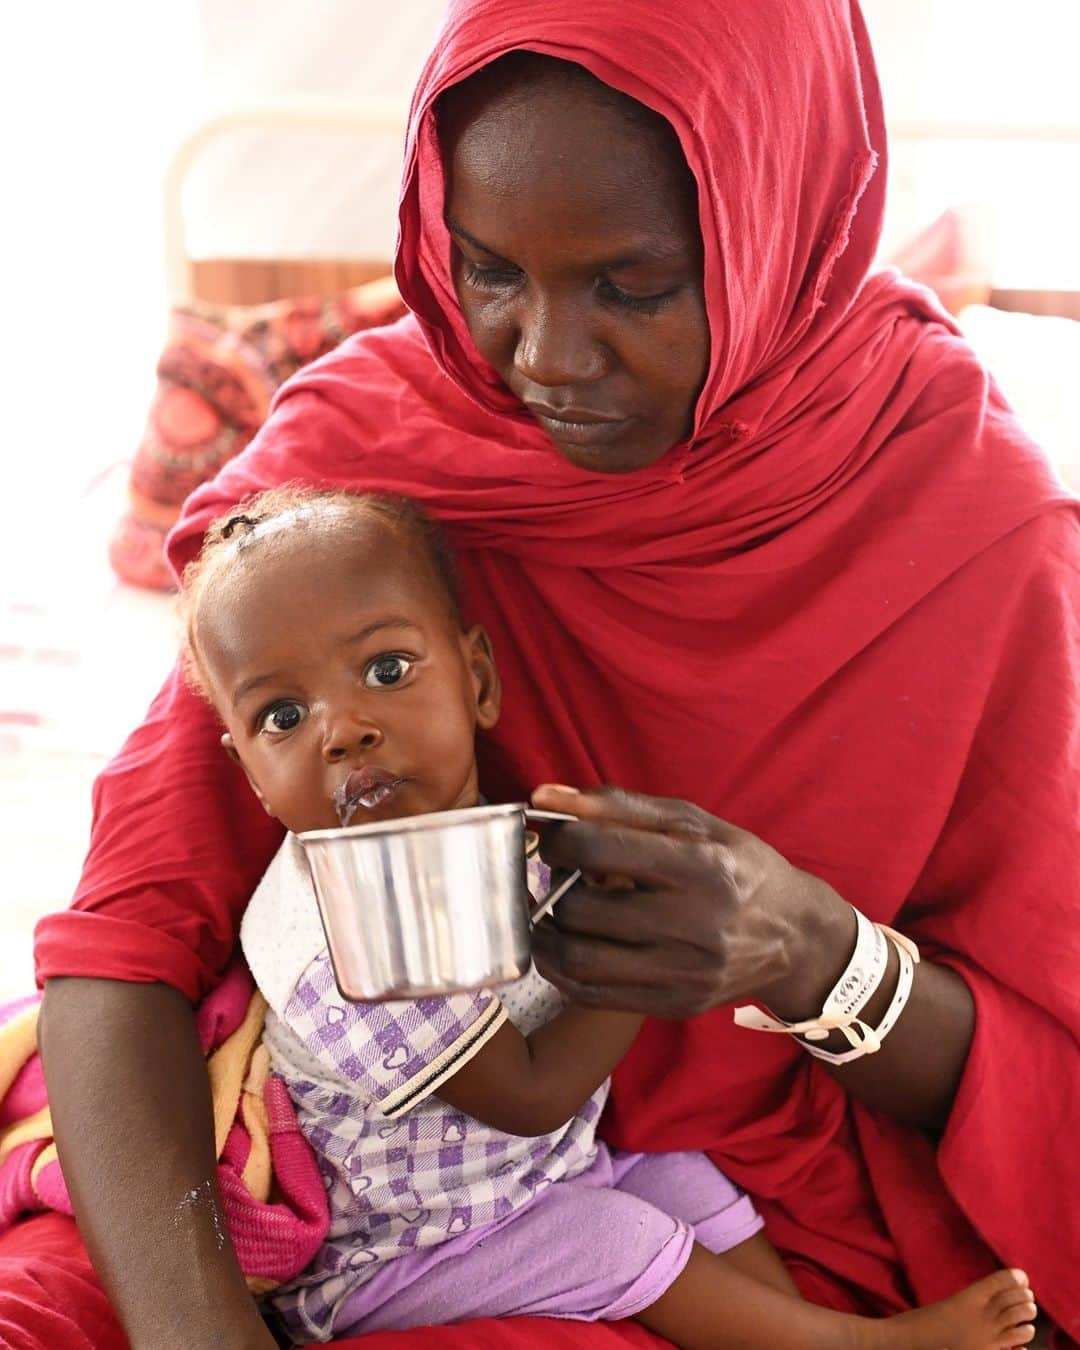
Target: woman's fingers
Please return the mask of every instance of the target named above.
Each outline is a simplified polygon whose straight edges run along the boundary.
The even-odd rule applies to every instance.
[[[768,995],[798,1007],[814,1003],[834,964],[830,955],[823,968],[815,932],[836,931],[838,952],[847,942],[852,912],[825,883],[799,870],[761,840],[686,803],[604,788],[583,791],[546,785],[535,792],[536,805],[576,816],[574,821],[552,824],[541,839],[542,856],[554,866],[583,869],[587,882],[569,893],[555,918],[537,938],[538,964],[569,996],[599,1006],[625,1006],[626,989],[633,986],[636,1009],[660,1016],[688,1015],[709,1006]],[[642,1004],[642,989],[661,990]],[[590,877],[608,881],[608,887],[587,884]]]
[[[729,842],[737,832],[735,828],[686,801],[650,796],[607,786],[580,790],[563,785],[544,784],[534,790],[532,802],[539,809],[562,811],[579,816],[583,820],[623,826],[641,831],[718,839]]]
[[[602,822],[582,821],[554,824],[544,830],[541,841],[541,855],[550,865],[599,874],[616,874],[657,889],[683,889],[706,880],[720,893],[733,869],[734,861],[727,846],[706,836],[690,839]]]
[[[672,953],[661,948],[627,946],[591,938],[565,936],[546,920],[533,932],[533,955],[539,972],[574,1002],[588,1006],[640,1012],[659,1017],[682,1017],[695,1015],[716,1004],[715,973],[703,953],[681,953],[690,959],[673,964]]]
[[[694,946],[708,916],[699,912],[706,907],[715,912],[716,902],[696,896],[681,896],[677,902],[672,895],[648,891],[595,887],[581,880],[557,904],[551,912],[551,923],[558,932],[567,937],[597,938],[634,948],[668,942],[681,942]]]
[[[542,962],[550,969],[557,971],[561,979],[572,981],[579,986],[620,984],[661,985],[670,977],[670,972],[659,969],[656,954],[650,949],[587,937],[565,935],[558,932],[546,919],[533,932],[533,953],[538,965]]]

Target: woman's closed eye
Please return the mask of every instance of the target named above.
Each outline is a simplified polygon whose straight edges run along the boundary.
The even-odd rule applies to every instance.
[[[397,653],[386,653],[375,658],[364,668],[363,683],[367,688],[376,689],[390,688],[401,683],[407,676],[414,663],[411,659]]]
[[[512,288],[520,282],[524,275],[521,270],[507,263],[492,265],[480,265],[463,256],[462,261],[464,278],[468,284],[480,290],[495,291]]]
[[[302,704],[292,700],[283,700],[275,703],[260,713],[257,722],[259,732],[270,736],[283,735],[296,729],[305,717],[307,710]]]
[[[678,294],[681,287],[676,286],[648,294],[636,294],[620,287],[606,277],[602,277],[597,280],[596,289],[601,299],[614,306],[646,314],[655,313]]]
[[[595,283],[595,293],[601,302],[619,308],[645,314],[655,313],[677,294],[681,287],[677,286],[646,294],[638,294],[620,287],[606,276],[599,276]],[[512,290],[520,284],[525,274],[511,264],[480,265],[462,256],[463,274],[467,283],[477,289],[492,292]]]

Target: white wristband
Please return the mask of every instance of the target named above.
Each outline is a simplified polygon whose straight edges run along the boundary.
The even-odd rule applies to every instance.
[[[896,1024],[908,1001],[913,987],[914,969],[920,959],[917,946],[904,936],[883,925],[879,925],[879,930],[891,940],[898,953],[899,967],[897,986],[890,1004],[876,1028],[870,1029],[859,1021],[858,1026],[865,1028],[864,1036],[861,1042],[848,1052],[833,1053],[806,1043],[805,1048],[814,1057],[831,1064],[844,1064],[879,1050],[886,1037]]]
[[[857,933],[855,949],[844,972],[828,996],[819,1016],[796,1023],[787,1023],[752,1005],[739,1006],[734,1012],[735,1023],[744,1028],[805,1037],[804,1046],[813,1056],[832,1063],[845,1063],[880,1049],[881,1042],[895,1024],[908,1000],[913,982],[913,966],[919,962],[918,948],[910,940],[884,925],[873,924],[856,909]],[[900,957],[900,976],[892,1001],[878,1027],[871,1028],[857,1016],[880,986],[888,965],[888,939],[892,939]],[[833,1030],[839,1030],[852,1048],[839,1054],[819,1049],[808,1042],[825,1040]]]
[[[855,947],[846,967],[826,999],[821,1012],[817,1017],[798,1023],[783,1022],[751,1004],[735,1009],[735,1023],[747,1029],[807,1035],[810,1040],[825,1040],[832,1030],[848,1028],[877,989],[887,969],[888,947],[884,935],[860,911],[851,906],[858,922]]]
[[[883,933],[859,911],[852,906],[857,922],[857,935],[855,949],[844,972],[826,999],[818,1021],[822,1023],[839,1019],[835,1024],[842,1028],[854,1019],[875,993],[885,974],[888,962],[888,948]],[[829,1031],[823,1025],[805,1032],[808,1040],[822,1040],[827,1038]]]

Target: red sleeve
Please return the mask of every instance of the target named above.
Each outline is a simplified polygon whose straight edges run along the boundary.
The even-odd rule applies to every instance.
[[[925,954],[958,970],[972,990],[976,1013],[974,1040],[937,1159],[944,1182],[978,1232],[1001,1259],[1026,1269],[1048,1313],[1075,1338],[1080,1337],[1080,1288],[1074,1271],[1080,1242],[1080,1155],[1075,1138],[1080,1122],[1080,608],[1080,572],[1076,522],[1059,516],[1042,523],[1039,549],[1027,576],[997,598],[1007,635],[949,819],[909,913],[908,930],[924,944]]]
[[[42,919],[35,933],[35,964],[38,983],[59,975],[169,983],[196,1001],[214,985],[235,944],[240,918],[254,887],[282,838],[281,827],[265,814],[240,771],[219,746],[221,729],[210,707],[186,686],[178,669],[170,675],[143,722],[95,783],[91,846],[71,909]]]

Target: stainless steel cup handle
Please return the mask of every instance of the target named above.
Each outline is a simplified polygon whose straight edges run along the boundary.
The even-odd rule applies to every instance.
[[[570,874],[556,886],[552,888],[539,904],[533,910],[529,919],[530,929],[535,928],[538,922],[550,912],[554,906],[573,886],[581,877],[582,873],[579,868]]]
[[[530,929],[534,928],[540,920],[550,913],[554,906],[576,883],[582,876],[580,869],[576,869],[553,887],[548,892],[534,907],[530,916]],[[524,813],[526,819],[536,819],[544,821],[574,821],[579,818],[571,814],[539,810],[526,806]]]

